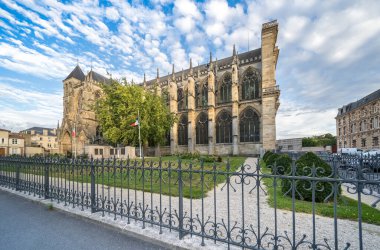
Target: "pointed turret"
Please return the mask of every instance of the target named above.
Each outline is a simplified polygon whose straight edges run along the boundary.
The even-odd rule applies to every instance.
[[[190,65],[189,76],[191,76],[192,78],[193,74],[193,69],[192,64],[192,60],[190,57]]]
[[[232,64],[238,64],[238,56],[236,51],[235,44],[233,46],[233,59]]]
[[[74,78],[79,80],[82,81],[85,79],[85,75],[79,66],[78,64],[74,69],[64,80],[64,81],[70,78]]]
[[[172,81],[175,81],[175,67],[173,63],[172,66]]]
[[[208,66],[209,66],[208,69],[210,71],[214,70],[213,69],[212,56],[212,52],[210,52],[210,58]]]

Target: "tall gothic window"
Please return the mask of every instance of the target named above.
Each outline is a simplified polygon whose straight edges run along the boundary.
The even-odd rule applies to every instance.
[[[231,115],[228,111],[222,110],[219,114],[216,120],[216,142],[219,143],[232,143],[232,119]]]
[[[201,84],[197,84],[195,85],[196,103],[196,108],[206,108],[208,105],[208,85],[206,81],[205,83]]]
[[[241,113],[239,122],[240,124],[240,142],[259,142],[260,140],[260,119],[256,112],[251,108],[248,108]]]
[[[221,83],[220,82],[219,97],[219,103],[223,103],[230,102],[232,97],[231,93],[232,83],[232,77],[230,73],[228,73],[224,75],[224,76]]]
[[[162,93],[162,98],[164,102],[168,107],[170,104],[169,94],[167,89],[165,89]]]
[[[203,112],[199,114],[196,125],[196,144],[208,144],[208,117],[206,113],[204,112]]]
[[[187,114],[182,114],[182,115],[180,118],[178,126],[178,145],[188,145],[188,119]]]
[[[178,111],[186,110],[187,108],[187,95],[182,88],[179,88],[177,91],[178,108]]]
[[[170,146],[170,131],[167,131],[165,134],[164,146]]]
[[[242,100],[246,100],[255,99],[259,97],[259,86],[260,78],[259,73],[250,68],[249,68],[243,78],[242,83],[242,97],[241,95]]]

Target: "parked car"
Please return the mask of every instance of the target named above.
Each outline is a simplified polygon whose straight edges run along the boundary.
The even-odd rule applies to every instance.
[[[361,149],[353,148],[340,148],[338,152],[339,154],[344,155],[361,155],[363,151]]]

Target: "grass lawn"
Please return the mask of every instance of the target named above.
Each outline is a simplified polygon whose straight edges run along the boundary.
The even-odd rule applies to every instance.
[[[347,219],[355,221],[359,220],[358,219],[358,202],[350,198],[344,196],[340,196],[337,201],[337,218],[343,219]],[[380,225],[380,211],[366,204],[362,203],[362,221],[368,223],[373,224]],[[278,185],[276,191],[277,208],[292,211],[292,198],[288,196],[284,196],[281,190],[281,181],[279,178],[277,182]],[[334,202],[328,202],[326,203],[315,203],[315,213],[322,216],[330,217],[334,217]],[[295,211],[299,212],[307,213],[312,214],[312,202],[307,201],[295,200]],[[263,178],[264,184],[266,184],[268,192],[268,201],[271,207],[274,207],[274,187],[270,187],[273,185],[273,178]],[[265,166],[265,162],[261,161],[261,165],[263,173],[271,174],[271,170]]]

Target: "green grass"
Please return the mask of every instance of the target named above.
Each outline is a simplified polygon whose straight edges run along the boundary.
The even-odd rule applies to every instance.
[[[340,196],[337,200],[337,218],[342,219],[346,219],[356,221],[358,220],[358,202],[350,198],[344,196]],[[362,203],[362,221],[371,224],[380,225],[380,211],[366,204]],[[281,180],[277,178],[276,199],[276,208],[281,209],[292,211],[292,198],[288,196],[284,196],[281,190]],[[334,203],[332,200],[331,202],[321,203],[315,203],[315,213],[322,216],[329,217],[334,217]],[[267,187],[269,205],[273,208],[275,204],[274,199],[275,190],[273,186],[273,178],[263,178],[264,183]],[[299,200],[295,200],[295,212],[301,212],[311,214],[312,212],[312,202]],[[271,170],[265,166],[265,164],[262,160],[260,164],[261,165],[263,173],[267,174],[271,174]]]
[[[103,175],[100,168],[98,168],[96,183],[111,186],[127,188],[139,190],[144,190],[148,192],[159,193],[174,196],[179,196],[178,171],[178,158],[171,156],[162,158],[162,170],[160,171],[157,166],[160,158],[152,158],[146,159],[144,167],[144,172],[140,169],[133,170],[133,168],[128,171],[124,168],[123,173],[117,172],[115,176],[112,167],[109,173],[107,167]],[[227,176],[217,172],[222,171],[226,171],[227,162],[227,158],[223,158],[221,162],[215,163],[215,172],[214,169],[214,163],[203,163],[203,172],[201,168],[200,160],[183,159],[181,161],[183,188],[183,197],[191,198],[195,199],[205,197],[207,192],[213,189],[214,185],[225,182]],[[235,172],[245,161],[246,157],[230,157],[230,172]],[[82,182],[82,176],[77,175],[75,179]],[[83,182],[90,182],[89,175]],[[203,186],[201,179],[204,179]],[[153,163],[151,172],[151,163]],[[142,162],[138,159],[138,163]]]

